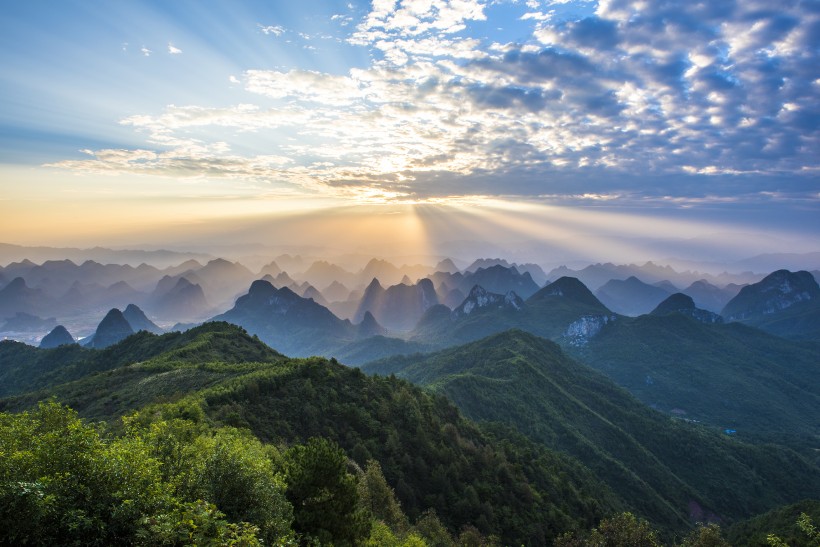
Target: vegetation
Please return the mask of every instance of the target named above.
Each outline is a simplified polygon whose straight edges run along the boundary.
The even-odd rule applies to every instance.
[[[533,440],[568,453],[582,461],[636,512],[649,519],[666,533],[687,528],[693,518],[699,520],[715,516],[722,519],[739,519],[820,492],[820,469],[789,449],[740,443],[716,431],[665,416],[646,407],[603,376],[567,357],[557,345],[520,331],[509,331],[473,343],[426,356],[409,356],[383,360],[363,367],[368,372],[388,371],[449,397],[468,417],[476,420],[502,422],[513,426]]]
[[[165,439],[152,457],[170,462],[162,479],[175,485],[178,499],[209,502],[227,523],[248,522],[260,529],[255,536],[263,538],[277,518],[242,510],[242,496],[214,480],[221,476],[237,476],[230,466],[246,465],[237,448],[249,438],[267,443],[253,448],[259,454],[266,454],[274,467],[273,477],[285,483],[285,499],[293,509],[292,531],[296,536],[355,543],[375,530],[384,540],[386,529],[370,526],[372,509],[347,514],[334,523],[327,511],[355,506],[350,501],[357,490],[340,470],[372,476],[371,461],[376,461],[404,517],[380,515],[397,544],[432,537],[435,544],[448,544],[443,538],[495,537],[504,544],[545,544],[565,530],[585,528],[622,506],[619,500],[584,467],[503,428],[488,432],[465,420],[451,403],[395,378],[371,378],[358,371],[324,359],[273,359],[269,362],[244,363],[196,362],[178,347],[164,353],[149,349],[150,359],[134,353],[134,363],[99,372],[47,390],[88,418],[106,420],[116,438]],[[222,323],[203,326],[192,345],[202,342],[212,356],[227,339],[235,352],[258,343],[239,329]],[[313,479],[325,475],[346,502],[328,506],[308,493]],[[276,491],[249,489],[251,478],[265,472],[252,464],[243,481],[235,483],[257,499],[272,499]],[[24,411],[46,392],[4,400],[6,410]],[[212,467],[208,459],[186,460],[187,446],[202,454],[218,454],[224,465]],[[228,431],[203,437],[177,425],[190,422],[205,430]],[[155,522],[170,535],[175,530],[166,516]],[[417,529],[398,524],[404,519],[421,527]],[[123,423],[117,418],[139,411]],[[158,430],[155,423],[171,424]],[[191,515],[196,507],[183,507]]]
[[[764,514],[737,523],[728,528],[726,534],[727,538],[731,544],[753,547],[768,547],[772,544],[771,537],[790,546],[803,545],[817,547],[818,542],[811,543],[805,530],[801,529],[800,522],[807,524],[820,522],[820,500],[803,500],[797,503],[777,508]]]
[[[755,435],[788,433],[792,435],[813,436],[820,434],[815,416],[820,405],[820,370],[817,366],[818,347],[792,342],[737,323],[721,325],[706,325],[679,313],[663,316],[643,316],[636,318],[621,318],[607,325],[584,346],[569,349],[575,357],[606,375],[646,404],[673,415],[737,431],[737,435],[750,438]]]

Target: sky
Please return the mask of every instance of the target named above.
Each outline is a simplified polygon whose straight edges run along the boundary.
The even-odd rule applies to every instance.
[[[0,35],[0,242],[29,245],[87,245],[167,247],[251,245],[325,247],[342,251],[452,254],[466,248],[520,254],[538,252],[625,260],[664,252],[647,240],[698,241],[704,256],[751,255],[767,251],[820,251],[820,9],[819,1],[722,0],[718,2],[655,0],[406,0],[277,2],[273,0],[33,1],[4,4]]]

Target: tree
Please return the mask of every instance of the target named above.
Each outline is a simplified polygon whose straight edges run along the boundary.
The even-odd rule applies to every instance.
[[[385,523],[395,534],[403,535],[407,532],[409,525],[406,515],[404,514],[392,488],[386,483],[380,464],[374,460],[369,460],[364,471],[359,475],[358,492],[360,506],[375,518]]]
[[[586,538],[578,537],[571,533],[562,535],[553,544],[558,547],[661,547],[656,533],[645,520],[636,518],[632,513],[625,512],[600,522],[598,527],[594,528]]]
[[[715,524],[710,524],[706,525],[701,525],[690,533],[678,547],[731,547],[729,543],[722,537],[720,527]]]
[[[292,446],[284,455],[284,465],[288,499],[292,504],[294,512],[294,530],[303,537],[304,541],[315,541],[337,545],[353,545],[367,537],[369,528],[365,513],[359,506],[356,482],[353,476],[346,472],[347,459],[343,450],[333,442],[323,438],[313,437],[304,445]]]

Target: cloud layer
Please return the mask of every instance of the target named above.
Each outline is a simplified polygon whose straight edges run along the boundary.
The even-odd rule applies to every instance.
[[[146,173],[178,177],[225,177],[250,180],[259,184],[283,183],[316,192],[395,199],[420,199],[443,195],[583,195],[632,196],[639,194],[676,199],[758,194],[768,200],[776,192],[817,201],[817,177],[820,166],[820,3],[788,0],[775,7],[763,0],[707,2],[600,0],[593,15],[579,20],[557,18],[548,2],[490,3],[478,0],[375,0],[358,24],[339,24],[340,38],[371,53],[370,66],[327,73],[296,68],[276,70],[248,67],[238,80],[252,99],[221,107],[167,106],[161,112],[127,117],[120,122],[147,136],[144,150],[88,150],[88,159],[57,162],[53,166],[84,171]],[[524,40],[501,44],[485,33],[501,12],[527,27]],[[279,39],[285,28],[258,25],[269,39]]]

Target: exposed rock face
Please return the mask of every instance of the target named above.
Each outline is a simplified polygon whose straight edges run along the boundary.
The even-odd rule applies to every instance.
[[[452,317],[456,318],[468,315],[478,310],[485,308],[493,308],[497,309],[506,308],[516,310],[520,310],[523,305],[523,301],[515,292],[510,291],[503,295],[489,292],[479,285],[475,285],[471,290],[465,301],[452,312]]]
[[[133,334],[134,331],[119,309],[115,308],[109,311],[98,326],[95,333],[85,346],[96,349],[100,349],[105,348],[118,342]]]
[[[39,347],[43,349],[49,349],[58,347],[62,345],[67,345],[77,343],[64,326],[58,325],[41,340]]]
[[[588,315],[580,318],[569,325],[563,335],[565,338],[569,339],[570,345],[577,346],[582,346],[587,344],[589,339],[597,335],[606,324],[616,320],[617,316],[613,314],[611,315]]]
[[[696,307],[693,299],[689,296],[682,293],[675,293],[658,305],[651,313],[651,315],[667,315],[671,313],[679,313],[693,318],[704,323],[723,323],[723,318],[718,314],[705,310]]]
[[[812,275],[806,271],[791,272],[787,270],[779,270],[772,273],[759,282],[745,287],[726,305],[721,314],[729,321],[739,321],[761,316],[773,315],[803,303],[820,300],[820,287]]]

